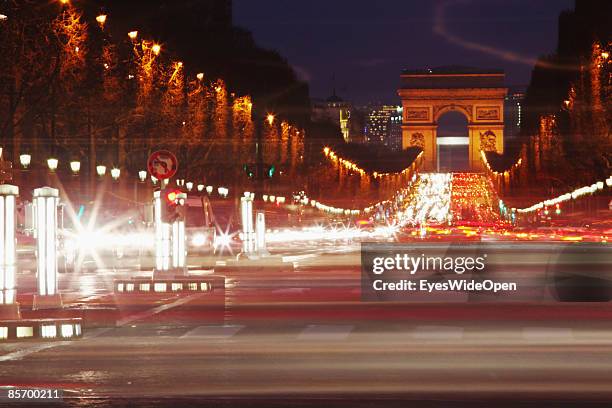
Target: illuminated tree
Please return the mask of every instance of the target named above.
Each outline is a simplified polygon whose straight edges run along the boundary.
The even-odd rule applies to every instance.
[[[50,91],[54,78],[59,68],[59,58],[50,23],[50,15],[55,11],[40,2],[27,0],[15,0],[4,3],[3,12],[10,16],[7,20],[0,22],[0,136],[5,156],[16,158],[21,148],[28,149],[32,154],[40,148],[39,140],[48,138],[50,133],[47,111]],[[27,140],[31,144],[22,146]]]

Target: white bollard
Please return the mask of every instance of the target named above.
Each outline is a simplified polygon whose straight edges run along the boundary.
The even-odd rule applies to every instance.
[[[186,246],[185,219],[178,219],[172,225],[172,267],[180,273],[184,273],[186,265]],[[185,210],[187,195],[186,193],[180,193],[176,196],[179,201],[179,206],[183,207],[183,212]]]
[[[34,296],[33,303],[33,309],[62,308],[62,302],[61,296],[58,292],[57,257],[57,210],[59,199],[59,190],[49,187],[43,187],[34,190],[33,195],[34,209],[35,207],[36,229],[35,233],[37,242],[36,249],[37,261],[38,293]]]
[[[258,211],[256,214],[256,240],[257,250],[260,255],[266,255],[268,254],[266,246],[265,236],[266,232],[265,219],[265,215],[264,211]]]
[[[245,254],[251,254],[255,248],[253,224],[253,200],[250,196],[248,197],[241,197],[241,213],[243,238],[243,245],[242,252]]]
[[[155,191],[153,194],[154,220],[155,224],[155,256],[156,262],[155,271],[160,272],[169,271],[170,267],[170,225],[162,222],[161,215],[162,208],[161,207],[161,191]]]
[[[20,190],[15,186],[6,184],[0,186],[0,294],[0,319],[6,320],[19,319],[20,317],[19,305],[16,301],[16,260],[15,237],[15,202]]]

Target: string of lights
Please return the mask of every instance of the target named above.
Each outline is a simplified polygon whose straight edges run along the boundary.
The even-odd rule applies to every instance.
[[[485,165],[485,166],[489,172],[497,176],[506,175],[516,168],[518,168],[522,163],[522,158],[519,158],[509,169],[502,172],[498,172],[492,169],[492,168],[486,156],[486,153],[482,150],[480,151],[482,160]]]
[[[589,186],[585,186],[574,190],[574,191],[563,194],[551,199],[545,200],[537,203],[529,207],[520,209],[516,209],[517,212],[522,213],[530,213],[547,207],[556,205],[570,200],[574,200],[587,195],[591,195],[603,189],[607,186],[608,188],[612,187],[612,175],[604,181],[597,182]]]
[[[420,152],[412,163],[406,168],[399,172],[385,172],[387,173],[374,172],[370,175],[364,169],[360,167],[355,163],[349,160],[342,158],[329,147],[325,147],[323,151],[326,157],[328,157],[331,161],[340,165],[351,171],[354,171],[358,173],[363,176],[370,176],[376,178],[382,178],[392,176],[396,176],[407,175],[413,168],[413,163],[419,163],[419,160],[422,158],[423,152]]]

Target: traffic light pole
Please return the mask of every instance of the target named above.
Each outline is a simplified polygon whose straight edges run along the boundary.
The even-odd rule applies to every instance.
[[[185,212],[187,195],[184,193],[177,193],[175,198],[178,202],[176,209],[181,212],[181,215],[167,222],[166,218],[164,214],[166,204],[164,201],[166,198],[163,191],[155,191],[153,197],[154,202],[155,236],[155,253],[156,264],[153,276],[182,275],[186,274],[186,241],[185,224],[186,216]]]
[[[255,129],[256,133],[256,172],[255,179],[256,177],[255,195],[256,199],[261,200],[264,193],[264,168],[263,145],[263,132],[262,125],[263,119],[260,115],[256,115]]]
[[[170,233],[169,224],[163,223],[162,220],[162,202],[161,191],[154,191],[153,196],[154,205],[155,241],[155,257],[156,261],[155,272],[158,273],[167,272],[170,267]]]

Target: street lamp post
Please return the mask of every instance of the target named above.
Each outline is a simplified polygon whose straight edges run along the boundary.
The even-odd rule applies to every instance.
[[[49,158],[47,161],[47,163],[49,170],[53,173],[57,170],[59,162],[57,158]]]
[[[268,104],[265,100],[258,103],[254,104],[251,112],[252,120],[254,124],[254,130],[256,139],[255,146],[256,166],[255,183],[255,195],[258,197],[262,197],[264,192],[264,176],[265,168],[263,146],[263,127],[265,122],[269,127],[273,126],[276,119],[274,114],[270,113]]]
[[[97,175],[101,178],[102,177],[106,174],[106,166],[102,165],[97,165],[96,167],[96,171]]]
[[[29,154],[21,154],[20,157],[20,164],[22,165],[23,169],[27,169],[30,166],[31,162],[31,155]]]
[[[78,161],[74,161],[70,162],[70,167],[72,172],[74,176],[78,175],[79,171],[80,171],[81,163]]]

